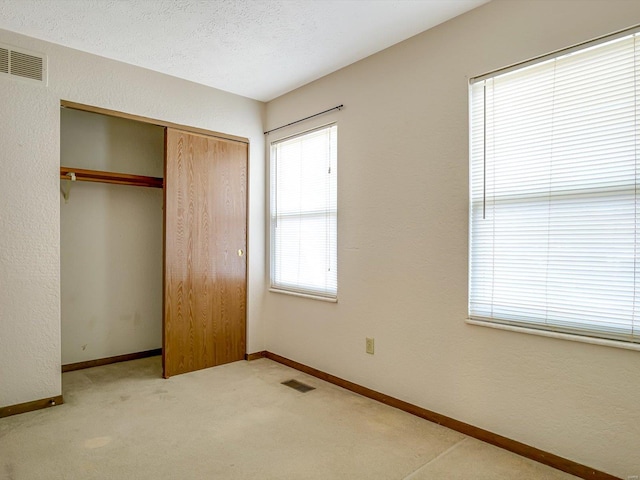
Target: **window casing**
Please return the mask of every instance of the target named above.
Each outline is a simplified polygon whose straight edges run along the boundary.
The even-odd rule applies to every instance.
[[[640,40],[637,33],[626,33],[470,82],[470,221],[469,316],[475,320],[640,344],[640,160]]]
[[[273,142],[271,146],[270,167],[271,171],[270,206],[271,238],[271,290],[312,296],[333,300],[337,299],[337,125],[333,124]]]

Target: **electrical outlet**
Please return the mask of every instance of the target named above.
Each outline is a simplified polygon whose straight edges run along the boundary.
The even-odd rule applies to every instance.
[[[639,476],[637,475],[631,475],[627,477],[627,480],[639,480]]]
[[[367,336],[366,341],[366,353],[370,354],[374,354],[374,338],[368,338]]]

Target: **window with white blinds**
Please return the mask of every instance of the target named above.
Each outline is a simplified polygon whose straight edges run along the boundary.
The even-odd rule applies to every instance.
[[[627,33],[541,59],[524,66],[473,80],[470,87],[471,159],[470,226],[470,284],[469,305],[470,319],[629,342],[640,343],[640,206],[639,202],[640,158],[640,41],[637,33]]]
[[[271,289],[336,299],[337,295],[337,127],[335,124],[271,143]]]

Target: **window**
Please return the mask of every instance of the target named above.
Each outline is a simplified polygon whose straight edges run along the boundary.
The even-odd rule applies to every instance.
[[[271,143],[271,287],[275,290],[323,297],[333,299],[337,298],[337,125],[331,125],[313,131]]]
[[[469,309],[470,319],[586,336],[640,343],[640,37],[628,32],[471,81],[470,91],[471,156]]]

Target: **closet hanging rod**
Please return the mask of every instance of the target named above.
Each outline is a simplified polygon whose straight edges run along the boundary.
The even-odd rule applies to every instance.
[[[312,118],[316,117],[335,110],[341,110],[345,106],[342,104],[323,111],[295,121],[279,127],[269,130],[264,132],[265,135],[280,129],[299,123]]]
[[[80,169],[72,167],[64,167],[60,166],[60,179],[69,179],[71,174],[75,174],[76,181],[84,181],[105,183],[146,187],[163,188],[163,178],[127,174],[123,173],[100,171],[94,170]]]

